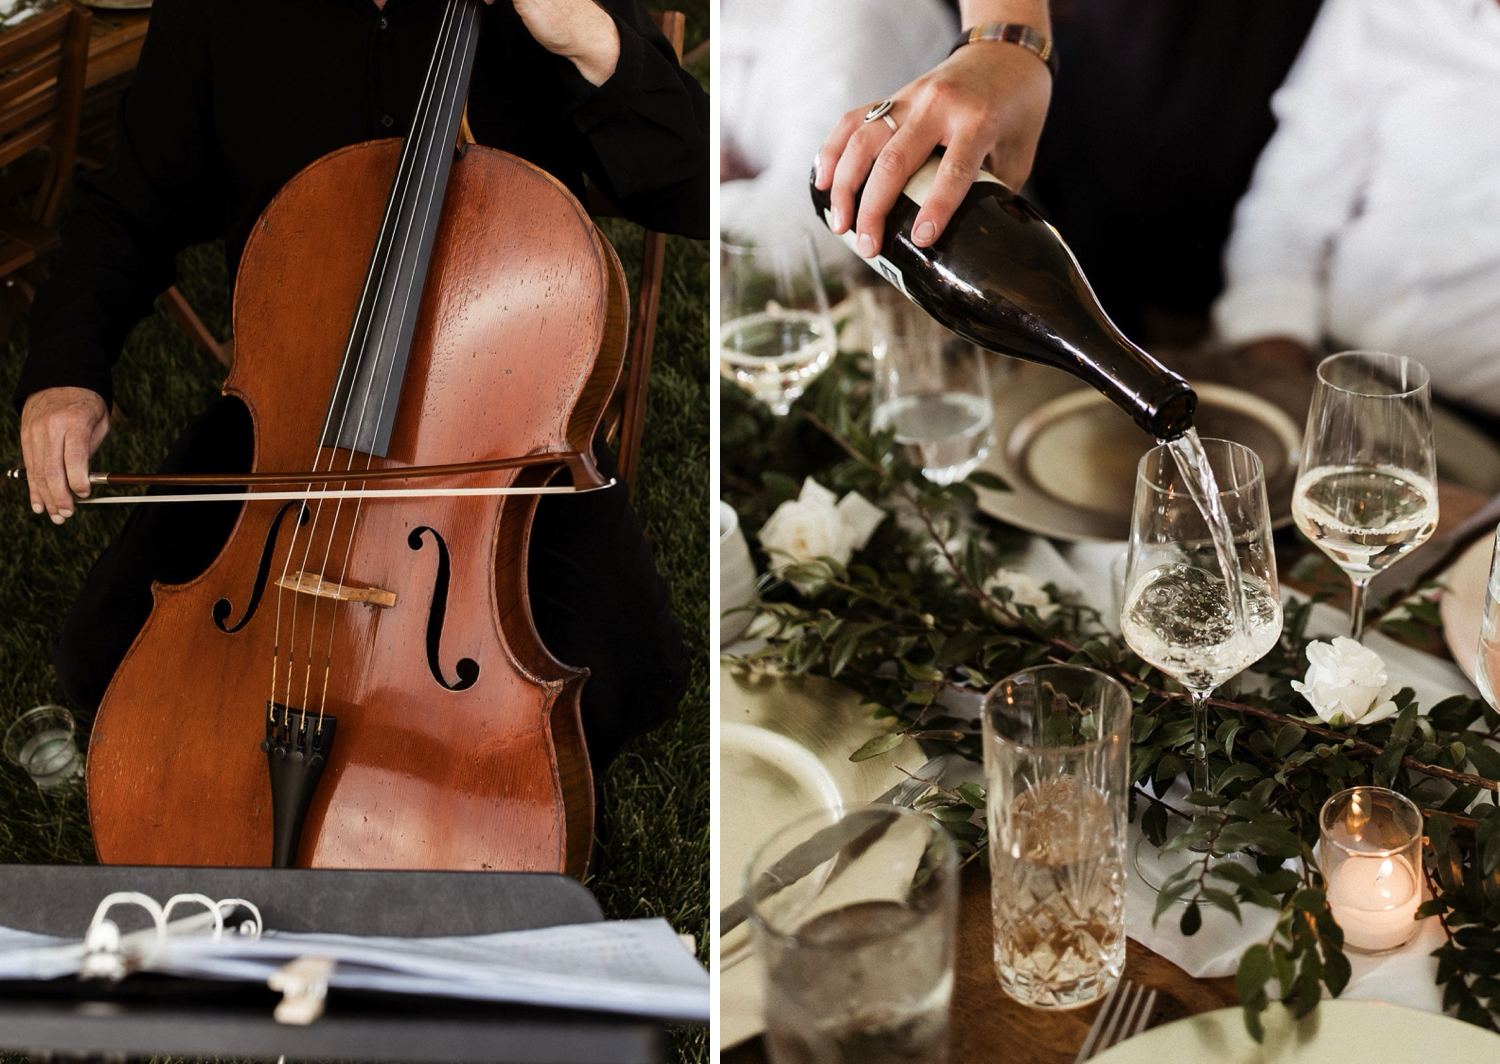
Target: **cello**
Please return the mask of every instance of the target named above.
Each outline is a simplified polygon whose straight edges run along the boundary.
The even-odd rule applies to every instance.
[[[480,24],[481,0],[448,0],[408,136],[347,146],[306,166],[268,204],[245,247],[234,298],[235,364],[223,388],[249,408],[256,438],[252,473],[203,480],[244,486],[240,519],[216,560],[189,584],[155,587],[152,613],[111,681],[94,721],[87,771],[90,818],[100,859],[108,863],[563,871],[581,876],[592,846],[593,791],[577,700],[587,672],[558,663],[543,646],[530,617],[526,584],[527,543],[539,493],[605,488],[589,449],[623,362],[627,297],[618,260],[583,209],[553,177],[526,162],[459,137]],[[572,484],[551,483],[566,468]]]

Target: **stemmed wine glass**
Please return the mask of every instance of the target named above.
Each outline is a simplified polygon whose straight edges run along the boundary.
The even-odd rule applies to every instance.
[[[1192,463],[1179,464],[1172,451],[1190,446],[1182,441],[1158,446],[1144,454],[1138,468],[1121,624],[1124,640],[1140,657],[1180,683],[1191,695],[1194,729],[1191,781],[1193,791],[1208,793],[1206,698],[1220,685],[1263,656],[1280,638],[1282,616],[1263,468],[1257,455],[1249,448],[1228,440],[1202,439],[1202,454],[1216,484],[1206,485],[1206,495],[1217,494],[1231,542],[1216,546],[1213,525],[1195,502],[1183,469],[1195,469]],[[1236,610],[1232,589],[1239,582],[1241,608]]]
[[[802,238],[779,244],[744,246],[721,242],[721,305],[720,372],[767,404],[774,413],[784,416],[809,383],[831,363],[836,350],[836,330],[831,317],[816,252],[810,236],[803,234]]]
[[[1292,507],[1295,525],[1351,578],[1352,587],[1350,635],[1358,641],[1363,634],[1368,586],[1373,577],[1433,534],[1438,516],[1429,378],[1424,366],[1408,357],[1354,350],[1330,356],[1319,365]]]

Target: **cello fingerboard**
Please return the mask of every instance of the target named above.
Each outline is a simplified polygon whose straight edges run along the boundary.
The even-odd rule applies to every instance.
[[[322,431],[322,447],[334,447],[384,457],[387,453],[463,111],[479,35],[481,0],[447,0],[433,55],[398,166]]]

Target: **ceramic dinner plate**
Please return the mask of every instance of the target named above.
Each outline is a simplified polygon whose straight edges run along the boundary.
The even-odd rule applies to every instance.
[[[836,809],[873,800],[926,763],[926,757],[911,739],[892,751],[854,764],[848,755],[885,729],[875,722],[855,691],[820,677],[746,675],[727,665],[721,667],[721,792],[723,796],[719,836],[721,906],[740,897],[743,871],[760,846],[784,825],[818,809]],[[721,939],[723,963],[718,1034],[722,1050],[760,1033],[763,1027],[760,964],[747,955],[749,925],[742,925]]]
[[[1326,999],[1313,1014],[1299,1022],[1279,1005],[1266,1013],[1266,1043],[1258,1046],[1245,1031],[1240,1008],[1229,1008],[1194,1016],[1153,1029],[1093,1058],[1099,1064],[1162,1064],[1166,1062],[1201,1062],[1205,1064],[1377,1064],[1400,1061],[1419,1061],[1423,1064],[1464,1064],[1500,1060],[1500,1035],[1439,1014],[1375,1002]]]
[[[1485,534],[1465,550],[1448,570],[1445,580],[1446,586],[1439,604],[1444,637],[1453,659],[1471,681],[1475,680],[1475,667],[1480,638],[1486,588],[1489,574],[1494,537]]]
[[[1007,359],[999,365],[994,383],[995,441],[983,468],[1003,478],[1012,487],[1010,492],[980,491],[980,507],[991,515],[1026,530],[1068,541],[1118,541],[1128,538],[1137,463],[1154,442],[1104,396],[1058,370]],[[1279,526],[1290,521],[1290,502],[1300,456],[1301,430],[1282,408],[1252,393],[1226,384],[1194,382],[1200,400],[1194,420],[1201,436],[1234,440],[1255,449],[1264,465],[1272,520]]]

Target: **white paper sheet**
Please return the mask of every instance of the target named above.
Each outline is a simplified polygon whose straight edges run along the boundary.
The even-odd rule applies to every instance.
[[[337,960],[331,986],[513,1003],[599,1010],[705,1023],[709,1017],[708,976],[664,919],[592,923],[476,936],[433,938],[392,938],[267,932],[261,939],[230,935],[217,943],[207,936],[175,936],[147,958],[150,969],[180,976],[264,982],[273,971],[297,957],[313,955]],[[0,928],[0,978],[54,978],[76,972],[83,954],[82,943]]]

